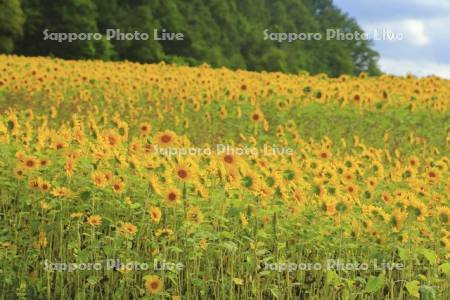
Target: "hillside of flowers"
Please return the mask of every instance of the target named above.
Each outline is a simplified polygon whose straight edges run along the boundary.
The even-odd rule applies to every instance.
[[[202,66],[198,67],[122,62],[74,61],[1,55],[0,60],[0,293],[1,299],[446,299],[450,293],[450,210],[449,205],[450,81],[436,77],[346,76],[335,78],[319,75],[233,71]]]

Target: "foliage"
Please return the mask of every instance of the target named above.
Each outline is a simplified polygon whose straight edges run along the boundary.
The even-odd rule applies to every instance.
[[[165,1],[145,0],[133,1],[103,0],[15,0],[0,2],[0,18],[8,18],[8,21],[0,22],[0,32],[6,35],[0,37],[0,53],[13,51],[18,54],[30,55],[53,56],[65,58],[116,60],[127,60],[139,62],[158,62],[162,60],[181,64],[198,65],[205,63],[215,67],[225,66],[234,69],[262,70],[295,73],[305,70],[312,74],[325,73],[333,76],[366,72],[371,75],[380,74],[377,65],[378,54],[372,49],[369,41],[343,40],[325,40],[325,33],[328,28],[337,28],[343,31],[363,32],[357,23],[333,5],[332,1],[291,0],[275,1],[260,0],[256,1],[241,0],[237,1],[205,0],[186,1],[176,0]],[[270,32],[305,33],[322,33],[324,38],[320,40],[287,42],[282,43],[264,39],[263,33],[266,28]],[[47,28],[49,33],[101,33],[105,38],[68,42],[59,42],[51,40],[44,40],[44,32]],[[117,29],[124,33],[136,31],[149,34],[149,40],[107,40],[105,36],[106,29]],[[153,29],[184,33],[183,41],[154,40]],[[23,13],[26,18],[24,23]]]

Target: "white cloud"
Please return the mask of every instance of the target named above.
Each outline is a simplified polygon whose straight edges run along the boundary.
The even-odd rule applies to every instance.
[[[405,33],[405,36],[409,37],[408,36],[413,38],[412,43],[414,43],[420,46],[426,45],[430,43],[430,39],[427,34],[425,28],[426,28],[424,22],[419,20],[409,19],[410,20],[405,20],[399,23],[399,27],[398,30],[402,31],[402,29]]]
[[[390,74],[399,75],[416,74],[414,75],[421,76],[436,75],[445,78],[450,79],[450,64],[440,64],[430,60],[418,60],[396,59],[381,58],[379,62],[382,70],[383,71]]]
[[[384,40],[375,40],[373,45],[380,55],[380,68],[385,72],[397,75],[404,75],[411,73],[420,76],[425,76],[433,74],[450,79],[450,29],[450,0],[363,0],[355,1],[333,0],[337,5],[352,15],[368,34],[385,30],[398,34],[403,34],[404,39]]]
[[[431,41],[427,33],[425,22],[423,20],[415,19],[402,19],[404,20],[388,21],[383,21],[374,23],[362,24],[363,29],[367,32],[373,32],[377,30],[380,31],[384,29],[391,31],[396,34],[400,34],[403,35],[404,39],[398,42],[405,42],[411,45],[418,46],[424,46],[428,45]]]

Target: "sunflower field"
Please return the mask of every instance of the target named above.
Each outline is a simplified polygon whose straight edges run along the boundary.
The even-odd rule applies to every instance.
[[[2,55],[0,64],[0,299],[446,299],[450,293],[450,210],[449,205],[450,81],[436,77],[342,76],[335,78],[319,75],[254,72],[161,64],[142,64],[126,62],[77,61]]]

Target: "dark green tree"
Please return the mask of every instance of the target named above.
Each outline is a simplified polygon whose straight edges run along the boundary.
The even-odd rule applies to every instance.
[[[358,23],[334,6],[332,0],[193,0],[189,1],[175,0],[22,0],[0,1],[0,51],[31,55],[52,55],[65,58],[119,60],[123,59],[140,62],[158,62],[162,60],[170,63],[198,65],[206,62],[214,67],[224,66],[237,69],[280,71],[294,73],[305,70],[312,74],[325,73],[334,76],[367,72],[372,75],[380,73],[377,64],[378,56],[369,41],[345,40],[316,40],[285,42],[280,43],[272,40],[264,40],[264,31],[291,33],[309,33],[320,32],[325,37],[327,29],[333,28],[348,32],[363,32]],[[43,39],[45,28],[51,32],[64,33],[99,32],[105,37],[99,40],[60,42]],[[129,40],[105,39],[106,29],[117,29],[123,33],[134,32],[147,33],[149,38],[145,40]],[[183,41],[154,40],[154,29],[160,33],[164,28],[167,32],[184,33]]]
[[[24,14],[21,7],[21,0],[0,0],[0,52],[7,53],[11,53],[14,49],[15,45],[15,41],[19,39],[23,35]]]

